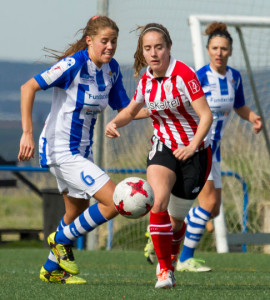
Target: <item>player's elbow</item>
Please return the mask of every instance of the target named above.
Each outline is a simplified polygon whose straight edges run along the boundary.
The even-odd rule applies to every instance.
[[[28,94],[26,93],[30,93],[34,94],[37,91],[41,89],[39,85],[34,78],[32,78],[29,80],[20,87],[21,95]]]

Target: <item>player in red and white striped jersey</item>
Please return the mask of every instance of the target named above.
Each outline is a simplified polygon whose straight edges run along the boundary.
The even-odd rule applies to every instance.
[[[174,151],[181,146],[188,146],[196,133],[199,122],[199,118],[191,104],[194,101],[205,96],[196,75],[193,70],[183,63],[171,57],[168,68],[163,77],[155,78],[149,66],[142,77],[138,85],[134,96],[134,100],[139,103],[145,103],[153,121],[154,135],[169,148]],[[210,142],[206,140],[206,143],[202,142],[199,146],[200,149],[206,149]]]
[[[154,134],[152,139],[153,145],[147,160],[147,179],[154,191],[155,197],[154,205],[150,213],[150,231],[159,264],[158,280],[155,288],[170,288],[175,286],[174,271],[171,260],[172,248],[172,240],[177,238],[181,229],[178,221],[184,219],[193,201],[188,201],[195,199],[203,186],[211,168],[211,152],[208,140],[205,138],[210,128],[212,121],[212,115],[199,82],[193,70],[183,63],[174,59],[170,54],[172,43],[169,33],[165,27],[159,24],[151,23],[142,28],[136,52],[134,65],[135,75],[139,74],[141,69],[147,66],[147,70],[140,80],[135,93],[133,101],[114,118],[106,127],[106,135],[111,138],[120,137],[120,133],[116,129],[129,123],[146,104],[147,114],[153,119]],[[173,199],[169,200],[172,192]]]

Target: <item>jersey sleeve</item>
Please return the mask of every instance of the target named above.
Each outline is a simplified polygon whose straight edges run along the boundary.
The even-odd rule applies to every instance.
[[[236,108],[236,109],[241,107],[245,105],[245,101],[243,89],[242,80],[240,73],[237,75],[239,75],[237,84],[235,94],[234,108]]]
[[[118,64],[115,60],[112,60],[110,64],[111,69],[113,74],[113,84],[111,89],[109,93],[109,104],[113,110],[116,110],[124,108],[130,103],[130,100],[123,85],[122,77],[123,79],[123,77]]]
[[[134,100],[139,103],[141,103],[145,102],[145,95],[146,79],[144,75],[140,80],[137,86],[136,90],[134,94]]]
[[[43,90],[45,90],[52,87],[58,87],[63,89],[67,89],[70,85],[74,79],[76,75],[79,70],[80,64],[80,59],[75,55],[72,57],[66,57],[59,61],[51,67],[35,76],[34,77],[34,78],[38,83]]]
[[[194,70],[186,65],[182,63],[183,64],[178,63],[180,64],[176,66],[175,71],[175,72],[177,76],[177,86],[185,95],[189,100],[191,102],[205,95],[204,94],[204,93],[198,78]]]

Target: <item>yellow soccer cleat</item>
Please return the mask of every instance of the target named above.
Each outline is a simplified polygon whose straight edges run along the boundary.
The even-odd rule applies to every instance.
[[[52,232],[48,237],[48,243],[58,262],[61,268],[70,273],[75,275],[79,273],[79,269],[75,261],[73,253],[71,247],[71,245],[67,245],[61,244],[56,242],[55,239],[56,232]]]
[[[155,254],[154,246],[151,237],[151,235],[149,229],[149,225],[145,234],[146,238],[147,236],[147,241],[146,245],[144,249],[144,255],[149,263],[154,264],[156,255]]]
[[[42,266],[41,270],[40,271],[40,279],[43,281],[53,283],[73,284],[84,284],[87,282],[84,279],[73,275],[68,272],[61,269],[59,270],[55,270],[50,272],[48,271]]]

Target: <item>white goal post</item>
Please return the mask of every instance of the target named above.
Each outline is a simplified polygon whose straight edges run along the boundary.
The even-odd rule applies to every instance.
[[[204,54],[206,45],[204,45],[202,33],[202,27],[215,21],[224,23],[228,26],[231,26],[235,28],[238,35],[241,47],[250,84],[253,95],[258,112],[261,117],[263,124],[266,124],[254,81],[253,74],[246,46],[242,32],[243,27],[254,27],[270,28],[270,17],[264,17],[234,16],[218,15],[189,15],[189,23],[191,35],[195,69],[197,70],[206,64]],[[224,253],[229,251],[224,214],[222,208],[220,215],[216,218],[214,220],[216,239],[216,244],[217,252]],[[263,133],[266,144],[267,150],[270,157],[270,143],[266,126],[263,126]]]

